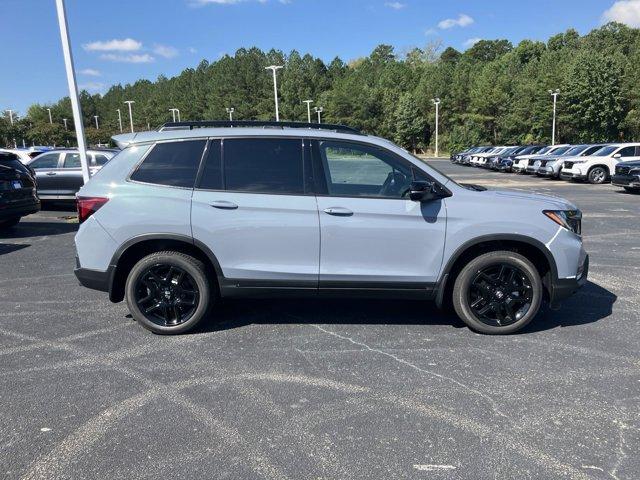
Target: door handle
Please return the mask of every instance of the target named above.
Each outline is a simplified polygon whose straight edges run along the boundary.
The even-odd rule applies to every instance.
[[[219,200],[217,201],[213,201],[210,205],[215,208],[222,209],[233,210],[238,208],[238,205],[229,201]]]
[[[46,175],[49,176],[54,176],[58,174],[55,172],[47,172]]]
[[[324,212],[330,215],[339,216],[352,216],[353,212],[350,210],[346,208],[342,207],[331,207],[324,209]]]

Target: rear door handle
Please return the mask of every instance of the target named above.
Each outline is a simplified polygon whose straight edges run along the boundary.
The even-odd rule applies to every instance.
[[[342,207],[331,207],[324,209],[324,212],[330,215],[339,216],[352,216],[353,212],[350,210],[346,208]]]
[[[212,201],[210,205],[215,208],[222,209],[233,210],[238,208],[238,205],[229,201],[219,200],[217,201]]]
[[[47,172],[46,175],[50,176],[54,176],[58,174],[55,172]]]

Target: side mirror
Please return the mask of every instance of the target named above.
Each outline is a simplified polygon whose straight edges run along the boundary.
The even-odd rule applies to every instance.
[[[623,156],[619,153],[615,153],[617,154],[613,155],[613,158],[620,158]]]
[[[412,201],[427,201],[432,200],[438,197],[434,183],[429,181],[413,181],[410,186],[409,197]]]

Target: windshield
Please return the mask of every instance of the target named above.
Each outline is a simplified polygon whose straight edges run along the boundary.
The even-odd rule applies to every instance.
[[[550,151],[553,147],[549,146],[543,148],[536,153],[541,154],[545,154]]]
[[[554,155],[561,155],[571,148],[570,146],[565,146],[567,147],[560,147],[555,149],[551,152],[550,153]]]
[[[618,147],[616,146],[605,146],[607,147],[603,147],[592,154],[592,156],[607,156],[613,153]]]
[[[587,145],[579,145],[574,147],[573,147],[566,151],[563,155],[566,156],[577,156],[584,151],[587,147]]]

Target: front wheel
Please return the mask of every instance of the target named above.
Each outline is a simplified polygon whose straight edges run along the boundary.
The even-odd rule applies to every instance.
[[[143,258],[133,267],[128,276],[125,288],[127,304],[132,315],[144,328],[159,334],[180,334],[192,329],[205,317],[210,308],[213,297],[211,285],[207,278],[205,265],[195,258],[180,252],[165,251],[151,254]]]
[[[539,310],[542,301],[543,287],[540,275],[534,265],[526,258],[519,254],[509,251],[497,251],[480,255],[468,263],[456,278],[453,290],[453,305],[458,316],[473,330],[488,334],[509,334],[521,329],[533,319]]]
[[[608,177],[608,173],[606,169],[602,167],[594,167],[588,172],[588,176],[587,176],[589,183],[594,184],[604,184]]]

